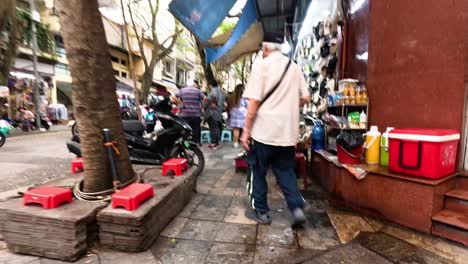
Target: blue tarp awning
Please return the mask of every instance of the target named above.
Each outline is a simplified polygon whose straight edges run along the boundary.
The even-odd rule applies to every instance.
[[[169,6],[169,11],[191,32],[202,42],[206,44],[216,30],[227,15],[237,0],[193,0],[189,1],[185,0],[173,0]]]
[[[234,29],[228,33],[229,38],[226,36],[221,37],[227,40],[220,43],[219,47],[210,46],[209,41],[211,37],[227,15],[237,0],[194,0],[190,1],[184,0],[173,0],[169,6],[169,11],[193,34],[205,45],[206,56],[208,64],[219,60],[221,63],[230,64],[241,56],[259,50],[263,32],[257,18],[256,0],[247,0],[240,17]]]
[[[248,0],[245,5],[242,11],[242,14],[230,37],[224,45],[220,47],[216,48],[206,48],[206,53],[207,63],[211,63],[219,59],[230,50],[234,47],[244,35],[252,26],[257,20],[257,12],[256,7],[255,0]]]

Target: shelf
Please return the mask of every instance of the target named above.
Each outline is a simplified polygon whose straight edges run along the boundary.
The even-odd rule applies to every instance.
[[[327,125],[325,126],[329,127],[333,129],[342,130],[367,130],[367,128],[343,128],[335,127]]]
[[[341,105],[327,106],[327,108],[335,108],[350,107],[367,107],[367,104],[343,104]]]

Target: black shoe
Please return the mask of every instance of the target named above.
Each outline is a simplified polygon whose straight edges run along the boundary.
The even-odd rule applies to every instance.
[[[273,222],[272,221],[271,217],[267,214],[261,214],[254,210],[250,209],[246,209],[245,212],[245,216],[250,219],[257,222],[257,223],[265,225],[269,225]]]

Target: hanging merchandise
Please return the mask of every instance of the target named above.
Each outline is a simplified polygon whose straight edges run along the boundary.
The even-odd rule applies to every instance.
[[[365,153],[366,163],[372,165],[377,164],[379,163],[380,147],[380,142],[381,134],[378,130],[378,126],[371,126],[371,130],[366,133],[366,140],[364,148],[365,148]]]
[[[336,69],[336,67],[338,63],[338,59],[336,55],[331,55],[328,61],[327,70],[327,75],[330,76],[334,76]]]
[[[325,40],[322,45],[320,49],[320,54],[322,58],[325,58],[329,56],[330,52],[330,47],[329,42]]]

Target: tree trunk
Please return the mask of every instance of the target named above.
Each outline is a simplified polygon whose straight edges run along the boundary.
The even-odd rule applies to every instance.
[[[247,74],[245,74],[246,58],[244,57],[242,61],[241,76],[241,82],[244,86],[245,82],[245,78],[246,80],[245,76]]]
[[[205,78],[208,84],[213,83],[211,82],[216,81],[211,65],[212,64],[207,64],[206,60],[206,56],[205,51],[202,44],[198,41],[200,40],[196,40],[196,44],[199,54],[204,71]]]
[[[6,85],[12,62],[13,63],[16,53],[17,48],[18,30],[18,23],[16,17],[16,9],[15,11],[16,1],[14,0],[7,0],[0,8],[0,85]],[[4,38],[3,32],[7,31],[7,37]]]
[[[103,141],[102,129],[106,127],[110,130],[120,152],[117,161],[118,170],[121,182],[125,182],[133,178],[134,172],[129,159],[127,145],[125,141],[118,106],[116,92],[116,82],[114,78],[108,46],[106,39],[100,12],[99,13],[97,0],[55,0],[58,8],[63,37],[73,81],[72,85],[72,99],[81,139],[81,145],[85,166],[84,192],[97,192],[112,188],[112,177]]]
[[[152,78],[154,70],[153,68],[153,70],[149,72],[145,70],[145,71],[142,77],[141,86],[141,95],[140,102],[147,103],[147,99],[149,94],[149,91],[152,86],[152,82],[153,78]]]

